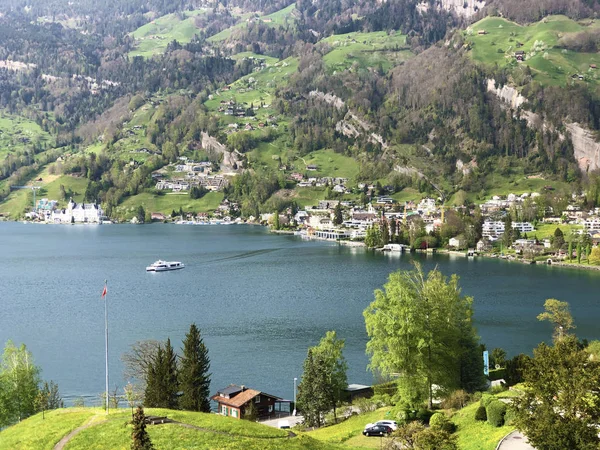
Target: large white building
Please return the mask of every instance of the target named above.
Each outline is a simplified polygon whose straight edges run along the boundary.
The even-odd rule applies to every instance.
[[[584,221],[584,227],[585,231],[589,234],[593,234],[599,232],[600,232],[600,218],[596,217],[590,217]]]
[[[491,240],[494,240],[500,237],[504,233],[505,229],[505,223],[501,221],[487,221],[483,223],[482,230],[482,236]],[[512,230],[518,230],[521,234],[525,233],[529,233],[535,231],[535,229],[531,223],[527,222],[512,222]]]
[[[102,208],[97,204],[76,203],[71,199],[65,209],[58,209],[52,212],[51,220],[55,223],[100,223],[104,216]]]

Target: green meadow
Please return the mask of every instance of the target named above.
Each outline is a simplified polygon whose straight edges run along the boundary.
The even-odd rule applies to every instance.
[[[4,158],[7,154],[30,147],[35,143],[51,146],[54,145],[54,141],[50,134],[46,132],[35,122],[21,116],[12,115],[0,110],[0,158]]]
[[[331,49],[322,59],[330,70],[335,71],[346,70],[355,66],[362,68],[375,67],[387,71],[410,58],[413,54],[406,45],[406,36],[398,32],[391,34],[381,31],[382,32],[362,33],[357,32],[339,35],[333,35],[320,41],[320,46]]]
[[[178,13],[169,14],[158,18],[144,25],[130,34],[136,40],[136,48],[129,53],[130,57],[140,56],[145,57],[150,57],[162,53],[166,48],[169,43],[175,40],[182,44],[190,42],[194,36],[199,30],[195,23],[195,18],[199,15],[204,14],[206,10],[200,9],[192,11],[185,11]]]
[[[531,69],[534,79],[544,84],[563,86],[573,83],[589,83],[598,84],[600,77],[596,69],[592,69],[590,65],[595,64],[600,67],[600,54],[576,52],[558,47],[560,39],[570,33],[582,32],[600,26],[595,23],[580,23],[563,16],[550,16],[534,24],[523,26],[499,17],[488,17],[472,25],[465,33],[465,38],[471,48],[471,55],[474,60],[487,65],[509,66],[515,69],[520,66],[527,66]],[[514,56],[516,51],[525,51],[524,62],[517,62]],[[572,78],[573,75],[581,75],[585,78],[581,80]]]

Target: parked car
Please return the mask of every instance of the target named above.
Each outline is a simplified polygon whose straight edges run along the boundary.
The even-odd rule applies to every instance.
[[[387,436],[393,432],[392,428],[386,425],[374,425],[374,426],[367,428],[363,431],[363,435],[368,436]]]
[[[388,426],[394,431],[398,430],[398,425],[396,421],[390,420],[381,420],[374,423],[370,423],[365,426],[365,430],[376,425],[384,425]]]

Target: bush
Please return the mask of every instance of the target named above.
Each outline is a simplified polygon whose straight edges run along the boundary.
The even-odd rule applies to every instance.
[[[461,409],[467,405],[470,400],[470,396],[466,391],[462,390],[458,390],[451,393],[442,403],[442,408],[447,409]]]
[[[483,393],[481,398],[480,403],[481,405],[487,408],[487,407],[492,401],[496,400],[494,396],[488,393]]]
[[[361,414],[374,411],[377,409],[377,404],[370,399],[364,398],[359,398],[354,403],[356,407],[357,407]]]
[[[487,418],[487,422],[491,425],[497,427],[504,425],[504,420],[507,408],[505,404],[500,401],[497,400],[490,402],[486,409]]]
[[[516,417],[516,413],[514,409],[509,407],[508,407],[505,414],[504,419],[504,424],[507,425],[514,425],[514,421]]]
[[[487,415],[485,406],[481,405],[477,408],[474,419],[475,418],[476,421],[486,421],[487,419]]]
[[[432,415],[429,421],[429,424],[432,429],[437,429],[442,430],[450,434],[454,433],[456,430],[456,425],[450,421],[444,413],[437,412]]]
[[[426,409],[419,409],[416,414],[415,418],[420,422],[426,425],[428,424],[433,412]]]

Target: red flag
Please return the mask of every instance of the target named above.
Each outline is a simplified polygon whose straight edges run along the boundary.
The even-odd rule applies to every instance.
[[[107,288],[105,284],[102,294],[102,299],[104,299],[104,297],[105,297],[107,293]]]

